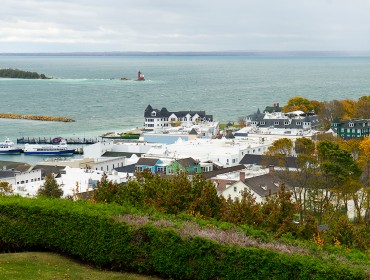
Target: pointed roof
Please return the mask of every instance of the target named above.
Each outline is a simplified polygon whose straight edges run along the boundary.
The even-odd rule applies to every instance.
[[[182,167],[187,168],[189,167],[198,165],[196,161],[193,158],[189,157],[190,158],[185,158],[176,160]]]
[[[191,135],[198,135],[197,131],[193,128],[192,129],[188,134]]]
[[[136,165],[140,165],[153,166],[157,163],[159,159],[155,158],[139,158],[138,163],[137,161]]]

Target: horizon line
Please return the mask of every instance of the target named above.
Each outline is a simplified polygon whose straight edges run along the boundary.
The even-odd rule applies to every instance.
[[[44,52],[0,52],[0,55],[41,55],[83,55],[92,56],[123,55],[144,55],[187,55],[192,56],[201,55],[220,56],[224,55],[224,56],[261,55],[328,55],[351,56],[370,56],[370,51],[306,51],[308,50],[300,51],[257,51],[259,50],[251,51],[231,50],[225,51],[76,51]]]

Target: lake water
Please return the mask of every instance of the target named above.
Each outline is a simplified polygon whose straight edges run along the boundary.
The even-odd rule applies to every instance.
[[[44,80],[0,79],[0,113],[61,116],[76,119],[74,123],[46,122],[19,120],[0,119],[0,141],[6,136],[14,140],[18,137],[96,137],[106,132],[120,131],[143,126],[144,120],[143,116],[145,107],[149,104],[154,108],[166,107],[169,111],[188,110],[204,110],[209,114],[213,114],[215,120],[226,121],[235,120],[240,116],[245,116],[274,103],[285,104],[288,99],[297,95],[321,101],[336,99],[357,99],[361,96],[370,94],[370,57],[267,57],[235,56],[0,56],[0,68],[14,68],[41,73],[57,79]],[[135,81],[139,69],[145,74],[146,81],[141,82]],[[134,79],[127,81],[119,80],[122,76]]]

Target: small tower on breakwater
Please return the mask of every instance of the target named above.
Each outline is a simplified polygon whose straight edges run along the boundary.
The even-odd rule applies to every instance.
[[[139,71],[138,72],[138,79],[136,80],[140,81],[144,81],[145,80],[144,75],[144,74]]]

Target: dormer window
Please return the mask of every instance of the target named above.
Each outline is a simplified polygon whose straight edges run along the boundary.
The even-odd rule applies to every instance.
[[[278,121],[274,121],[274,125],[279,125],[281,123]]]
[[[284,121],[284,125],[289,125],[289,122],[288,121]]]
[[[349,125],[349,127],[354,127],[354,123],[350,122]]]
[[[156,116],[156,112],[154,111],[152,111],[151,116]]]
[[[302,122],[297,122],[296,125],[300,126],[301,124],[302,126]]]
[[[265,125],[265,121],[261,121],[260,123],[261,125]]]

